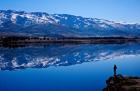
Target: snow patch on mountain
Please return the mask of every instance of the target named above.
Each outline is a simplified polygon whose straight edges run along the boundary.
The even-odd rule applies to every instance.
[[[13,12],[11,19],[12,22],[15,23],[16,23],[16,21],[18,14],[14,14]]]

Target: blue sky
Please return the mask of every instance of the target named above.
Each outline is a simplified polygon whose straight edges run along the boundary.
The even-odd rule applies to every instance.
[[[112,20],[119,22],[120,21],[136,23],[140,23],[140,0],[1,0],[0,3],[0,9],[4,10],[7,9],[18,10],[29,11],[27,12],[34,11],[40,11],[50,13],[68,14],[76,15],[80,16],[98,18]]]

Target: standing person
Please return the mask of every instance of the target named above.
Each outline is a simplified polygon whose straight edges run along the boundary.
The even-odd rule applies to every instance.
[[[116,76],[117,72],[116,74],[117,67],[118,66],[114,65],[114,76]]]

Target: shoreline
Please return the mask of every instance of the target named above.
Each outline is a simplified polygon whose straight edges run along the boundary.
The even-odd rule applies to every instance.
[[[13,36],[15,37],[0,37],[0,44],[21,44],[36,43],[67,43],[76,44],[74,43],[79,44],[118,44],[132,42],[136,43],[140,43],[140,38],[138,37],[85,37],[87,38],[80,37],[76,37],[62,38],[46,37],[17,37]]]

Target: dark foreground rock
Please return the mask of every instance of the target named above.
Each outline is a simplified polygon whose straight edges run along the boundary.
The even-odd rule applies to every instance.
[[[140,77],[130,77],[119,75],[115,76],[113,76],[109,78],[106,82],[107,85],[106,88],[103,89],[103,91],[140,91]]]

